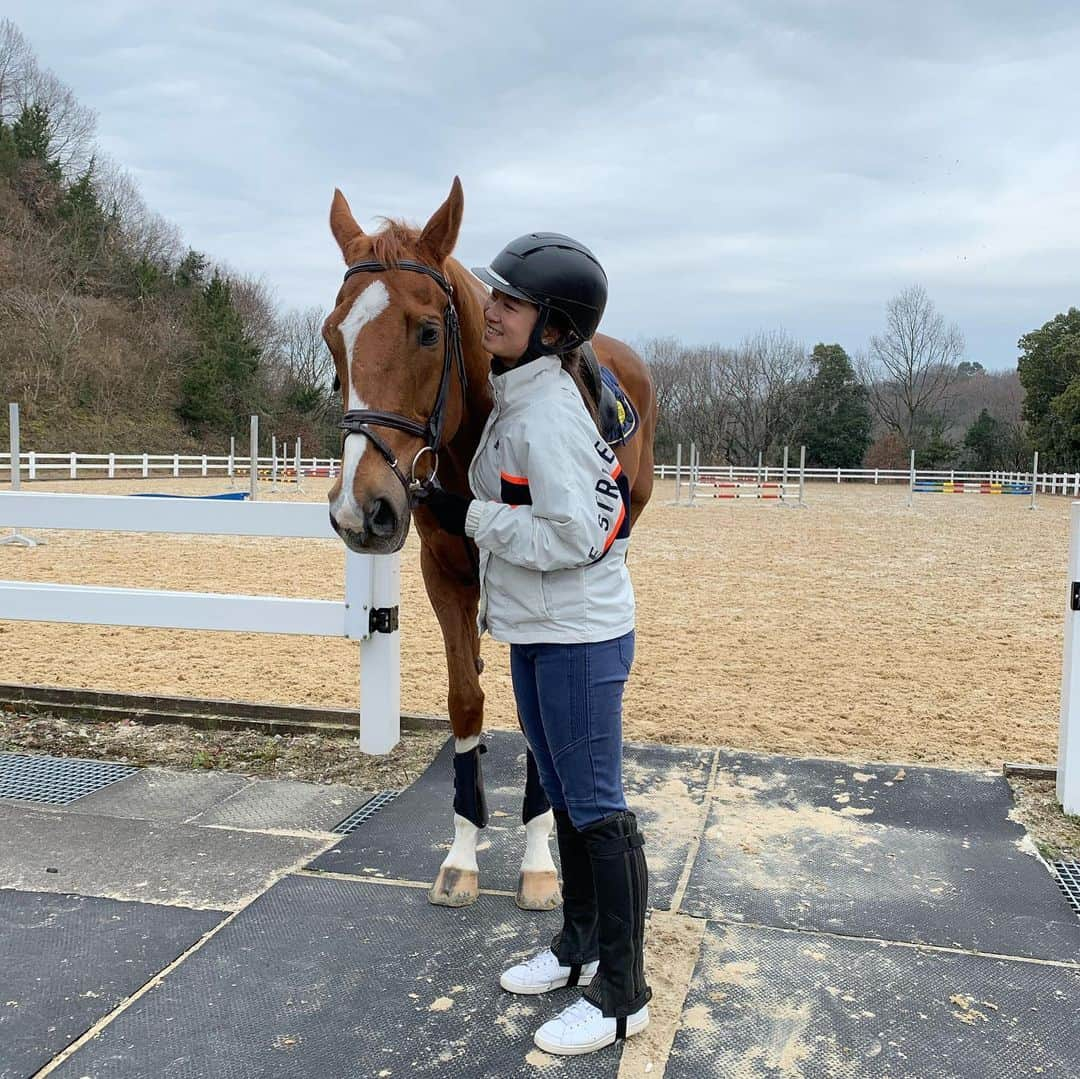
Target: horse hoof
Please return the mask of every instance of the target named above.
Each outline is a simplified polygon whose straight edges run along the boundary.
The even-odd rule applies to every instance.
[[[431,904],[457,908],[466,906],[476,901],[479,894],[478,872],[474,870],[465,870],[449,867],[442,867],[433,886],[430,890],[428,898]]]
[[[552,910],[563,902],[557,874],[554,870],[533,870],[520,872],[516,901],[517,906],[526,910]]]

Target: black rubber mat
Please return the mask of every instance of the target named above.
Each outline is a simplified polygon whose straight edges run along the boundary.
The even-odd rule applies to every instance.
[[[619,1050],[614,1048],[588,1058],[554,1060],[536,1050],[531,1039],[535,1027],[574,998],[568,994],[516,998],[500,990],[497,977],[504,964],[526,954],[554,931],[558,912],[539,917],[518,910],[504,898],[481,896],[477,909],[431,908],[422,889],[307,877],[288,877],[274,886],[55,1072],[56,1079],[273,1079],[360,1079],[364,1077],[533,1077],[548,1070],[567,1077],[616,1077]]]
[[[0,890],[0,1079],[23,1079],[39,1070],[91,1026],[191,946],[224,917],[224,913],[74,896]]]
[[[1026,1076],[1080,1076],[1080,1042],[1075,1033],[1080,1004],[1080,970],[1074,967],[935,951],[796,932],[709,925],[665,1073],[666,1079],[786,1079],[1013,1079]]]
[[[453,838],[453,739],[449,739],[434,762],[411,787],[309,866],[314,870],[419,881],[433,881]],[[686,747],[626,745],[624,752],[624,781],[628,802],[637,813],[647,841],[646,852],[650,869],[650,906],[661,910],[669,907],[692,841],[702,824],[704,795],[715,750]],[[518,733],[496,731],[483,736],[490,750],[482,759],[491,820],[478,845],[481,888],[516,891],[525,841],[520,819],[525,777],[525,741]]]
[[[1064,960],[1080,959],[1080,925],[1020,826],[1007,819],[1013,804],[1007,782],[999,775],[880,765],[855,766],[838,762],[723,753],[709,818],[681,909],[693,915],[776,926],[800,927],[893,940],[969,948],[994,953]]]

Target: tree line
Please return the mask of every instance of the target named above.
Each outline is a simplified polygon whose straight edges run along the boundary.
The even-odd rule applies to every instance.
[[[1040,451],[1041,468],[1058,471],[1080,471],[1080,311],[1072,309],[1019,339],[1020,358],[1017,371],[987,372],[980,363],[964,359],[965,343],[957,326],[947,324],[924,289],[914,284],[887,302],[882,332],[871,337],[867,351],[852,357],[839,343],[820,343],[809,349],[782,330],[758,333],[736,347],[684,345],[674,338],[654,338],[638,344],[655,377],[659,408],[657,460],[674,461],[677,444],[695,443],[705,463],[754,464],[760,452],[766,464],[780,463],[784,446],[807,446],[807,465],[825,467],[907,468],[913,448],[919,467],[982,470],[1022,470],[1030,468],[1033,450]]]

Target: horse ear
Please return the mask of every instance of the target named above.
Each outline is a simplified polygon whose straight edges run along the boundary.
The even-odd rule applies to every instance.
[[[354,218],[348,203],[344,196],[339,189],[335,188],[330,214],[330,229],[347,263],[351,261],[349,253],[350,246],[358,239],[364,236],[363,231]]]
[[[422,232],[418,246],[436,266],[441,266],[453,251],[456,244],[463,214],[463,189],[459,178],[455,176],[449,195],[446,200],[432,216]]]

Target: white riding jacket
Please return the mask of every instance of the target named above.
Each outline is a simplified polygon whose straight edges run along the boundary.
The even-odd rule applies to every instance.
[[[581,643],[615,639],[634,628],[635,602],[626,560],[629,537],[629,485],[612,450],[600,436],[574,382],[556,356],[546,356],[489,378],[495,402],[468,473],[474,500],[469,507],[464,528],[479,546],[481,591],[478,628],[507,643]]]

